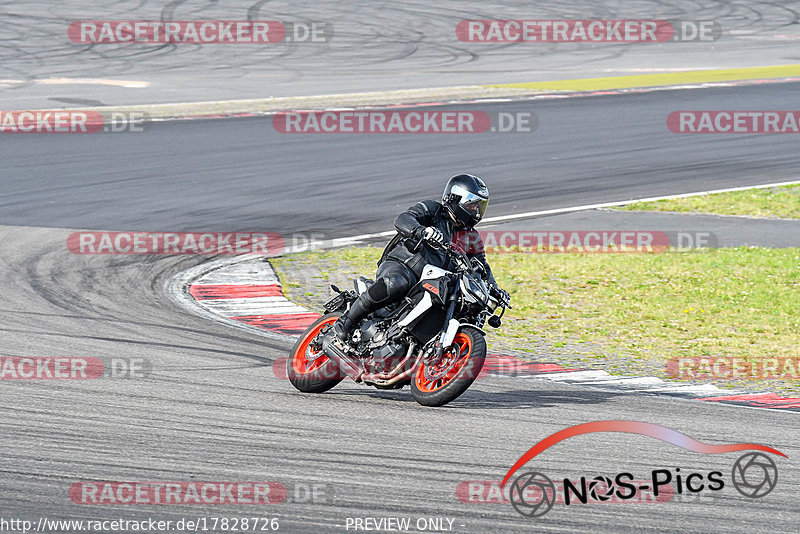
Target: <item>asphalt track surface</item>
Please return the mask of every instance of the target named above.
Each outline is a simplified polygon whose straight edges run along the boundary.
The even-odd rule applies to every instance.
[[[533,133],[431,134],[285,134],[274,131],[271,118],[153,123],[144,132],[110,135],[5,135],[0,146],[4,170],[0,195],[0,223],[6,225],[115,230],[184,231],[268,230],[284,232],[321,232],[336,237],[390,229],[395,214],[420,199],[440,196],[443,181],[457,171],[470,171],[486,177],[492,185],[492,216],[563,207],[791,180],[800,176],[800,160],[794,135],[673,134],[666,128],[666,117],[676,109],[769,110],[791,107],[800,83],[518,102],[464,104],[443,109],[484,111],[493,118],[499,113],[530,113],[539,120]]]
[[[345,382],[326,395],[302,395],[272,374],[270,363],[287,352],[292,344],[233,330],[187,313],[171,301],[162,289],[168,277],[203,260],[189,257],[79,256],[68,253],[64,241],[70,229],[225,230],[322,231],[337,235],[385,230],[396,212],[421,197],[435,196],[447,174],[462,168],[485,174],[494,192],[491,215],[784,180],[797,176],[800,162],[793,136],[675,136],[664,128],[665,113],[677,109],[787,109],[798,87],[795,84],[565,100],[534,103],[541,124],[535,133],[522,135],[298,136],[275,134],[266,119],[157,124],[143,134],[75,136],[4,136],[0,145],[4,170],[0,178],[0,269],[3,356],[79,356],[145,358],[153,364],[152,374],[145,379],[74,381],[2,381],[0,433],[0,511],[3,518],[49,519],[114,518],[278,517],[285,532],[344,532],[346,517],[449,517],[455,532],[599,531],[796,532],[798,430],[795,414],[585,389],[536,380],[488,379],[477,382],[461,399],[442,409],[423,409],[405,392],[382,392]],[[532,444],[569,425],[604,419],[638,420],[661,424],[713,444],[753,442],[771,445],[790,457],[776,459],[780,475],[776,489],[764,499],[747,499],[731,488],[729,472],[738,454],[701,455],[646,437],[607,433],[571,438],[541,455],[529,466],[555,479],[631,472],[643,480],[656,468],[723,472],[727,487],[717,492],[704,491],[692,500],[652,504],[558,505],[534,525],[506,504],[461,503],[454,492],[462,480],[497,481]],[[278,481],[291,488],[313,483],[327,484],[326,502],[278,504],[254,510],[253,506],[89,506],[72,504],[67,491],[75,481]],[[489,112],[521,104],[489,104]]]
[[[63,0],[55,3],[44,0],[6,1],[0,7],[0,100],[3,109],[50,109],[54,107],[143,104],[362,92],[366,91],[539,81],[702,69],[728,68],[798,63],[798,6],[795,2],[748,0],[674,0],[662,1],[578,0],[519,2],[507,0],[484,2],[406,0],[402,2],[350,1],[346,3],[313,0],[173,1]],[[470,43],[459,41],[454,31],[459,21],[467,19],[555,20],[574,19],[659,19],[716,22],[723,30],[718,41],[674,43]],[[76,20],[276,20],[288,23],[318,22],[333,30],[327,42],[283,42],[267,45],[121,44],[76,44],[67,39],[67,27]]]

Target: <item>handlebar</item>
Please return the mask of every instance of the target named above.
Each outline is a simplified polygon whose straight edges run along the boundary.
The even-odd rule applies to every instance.
[[[452,244],[444,243],[442,248],[448,256],[451,259],[455,261],[461,270],[471,270],[471,263],[467,255],[456,248]]]
[[[469,256],[449,243],[443,243],[440,248],[445,252],[449,259],[453,260],[456,263],[458,270],[464,272],[472,270],[472,265]],[[495,297],[500,297],[499,301],[502,306],[506,308],[512,309],[510,302],[510,298],[505,298],[503,294],[493,286],[490,286],[490,291]],[[425,241],[422,237],[417,243],[414,248],[415,251],[419,249]],[[433,246],[435,244],[431,243],[429,244]]]
[[[444,251],[447,255],[449,259],[456,261],[461,270],[469,270],[470,264],[468,256],[457,249],[448,243],[443,243],[437,247]],[[411,250],[415,252],[419,250],[422,245],[427,241],[423,238],[420,238],[416,243]],[[427,243],[433,247],[437,245],[431,242]]]
[[[468,255],[446,242],[442,247],[450,258],[455,261],[461,270],[468,271],[472,269],[472,264]],[[489,288],[492,295],[498,298],[499,304],[506,308],[512,309],[510,302],[510,296],[508,296],[502,292],[497,287],[490,285]]]

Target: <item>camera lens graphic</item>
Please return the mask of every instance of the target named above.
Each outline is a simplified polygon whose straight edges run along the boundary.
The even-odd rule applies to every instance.
[[[751,452],[740,457],[735,463],[732,470],[732,481],[735,488],[745,497],[754,498],[764,497],[772,491],[777,483],[778,476],[776,463],[768,456],[758,452]]]
[[[510,488],[510,498],[512,505],[518,513],[528,518],[541,517],[551,509],[556,499],[556,492],[554,483],[544,474],[536,472],[528,472],[522,474],[515,479]]]

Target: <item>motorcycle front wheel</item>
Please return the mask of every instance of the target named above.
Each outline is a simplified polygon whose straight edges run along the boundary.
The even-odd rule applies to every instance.
[[[441,358],[436,362],[428,362],[420,361],[414,373],[411,383],[411,389],[412,397],[421,405],[434,407],[444,405],[454,400],[466,391],[478,376],[483,366],[485,360],[487,349],[483,333],[472,327],[464,327],[456,334],[452,346],[444,351]]]
[[[311,325],[300,337],[294,346],[286,364],[287,377],[293,386],[301,392],[310,393],[322,393],[332,388],[343,380],[344,376],[336,364],[327,357],[322,351],[321,342],[315,339],[325,327],[334,323],[341,313],[337,312],[323,316]]]

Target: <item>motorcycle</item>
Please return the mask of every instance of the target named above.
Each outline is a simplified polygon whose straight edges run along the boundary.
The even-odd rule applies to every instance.
[[[287,362],[287,375],[292,385],[302,392],[321,393],[331,389],[346,377],[379,389],[400,389],[410,384],[412,397],[420,404],[427,406],[442,406],[456,399],[468,389],[482,369],[487,351],[483,327],[485,323],[494,328],[501,327],[501,319],[507,308],[511,308],[509,295],[486,282],[487,274],[482,264],[451,245],[446,243],[442,247],[455,269],[450,271],[429,264],[424,267],[420,280],[401,301],[371,314],[355,327],[348,343],[340,343],[331,326],[374,281],[361,277],[354,281],[354,290],[341,290],[332,284],[331,288],[337,295],[324,305],[325,313],[300,336]],[[423,244],[420,240],[412,250],[416,250]]]

